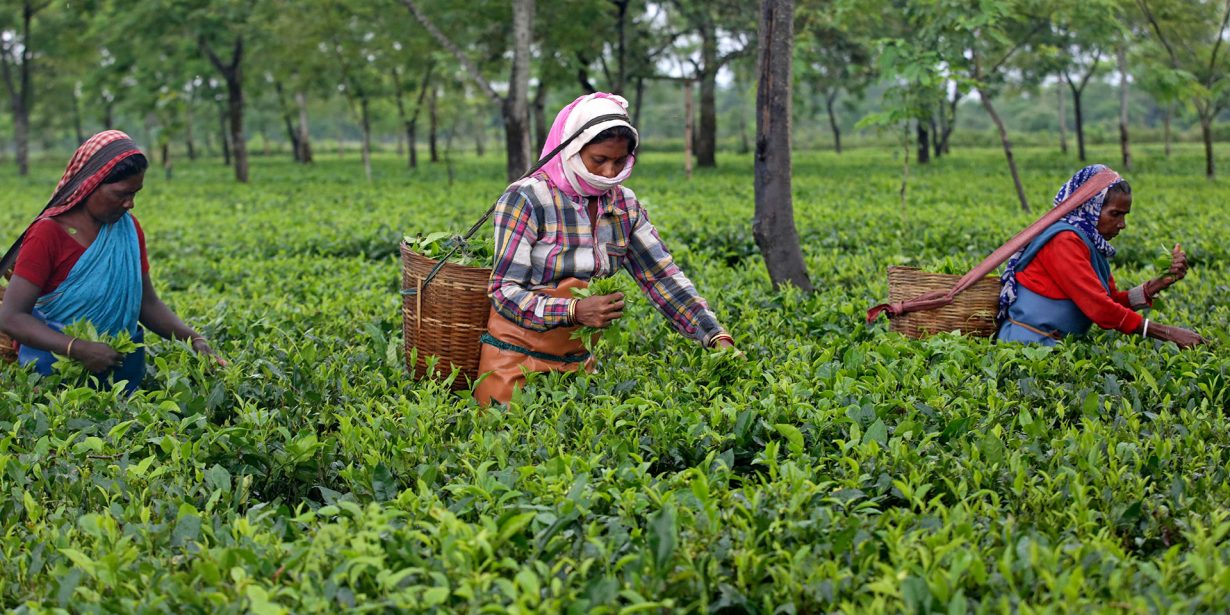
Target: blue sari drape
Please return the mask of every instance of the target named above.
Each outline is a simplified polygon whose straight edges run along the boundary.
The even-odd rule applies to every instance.
[[[126,330],[138,343],[143,336],[138,325],[143,287],[139,241],[133,220],[128,213],[116,222],[102,226],[97,237],[70,271],[66,279],[54,291],[37,299],[33,315],[55,330],[62,330],[65,325],[88,319],[100,333],[114,335]],[[104,380],[128,380],[128,392],[135,390],[144,374],[144,348],[125,357],[124,365],[104,375]],[[36,371],[49,376],[56,359],[52,353],[22,346],[17,357],[22,365],[34,363]]]

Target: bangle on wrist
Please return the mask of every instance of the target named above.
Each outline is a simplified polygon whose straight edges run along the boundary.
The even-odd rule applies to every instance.
[[[1148,338],[1148,333],[1150,321],[1146,318],[1143,325],[1142,337]]]
[[[720,340],[725,340],[729,342],[733,345],[734,341],[733,337],[728,333],[723,332],[715,335],[710,338],[708,345],[709,348],[715,348]]]
[[[578,324],[576,318],[576,309],[579,299],[571,299],[568,304],[567,309],[567,314],[568,324],[573,325]]]
[[[193,336],[189,338],[189,344],[191,345],[198,341],[206,342],[206,339],[202,336]]]
[[[71,349],[77,338],[71,338],[67,345],[65,356],[71,359],[72,358],[71,353]]]

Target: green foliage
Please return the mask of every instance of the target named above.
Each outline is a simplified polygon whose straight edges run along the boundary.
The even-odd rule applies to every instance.
[[[997,150],[961,151],[916,173],[911,217],[899,214],[892,154],[866,150],[794,157],[797,226],[818,293],[773,292],[758,255],[741,251],[751,215],[750,158],[728,157],[684,183],[678,157],[645,153],[629,185],[646,199],[662,238],[748,356],[737,363],[677,334],[639,298],[601,349],[598,373],[535,375],[508,407],[483,410],[438,382],[414,382],[404,373],[397,247],[405,229],[465,228],[505,186],[502,160],[458,160],[456,184],[447,188],[446,170],[429,164],[410,174],[399,160],[377,157],[373,185],[354,182],[353,160],[320,160],[310,168],[257,159],[253,185],[236,186],[219,164],[182,165],[173,184],[149,178],[135,208],[148,237],[153,280],[170,306],[209,337],[231,366],[213,371],[182,344],[148,337],[149,387],[126,399],[112,391],[58,387],[15,365],[0,369],[0,608],[13,611],[330,612],[357,610],[404,612],[943,612],[1225,611],[1230,570],[1230,423],[1230,308],[1225,304],[1230,213],[1217,206],[1225,187],[1200,179],[1200,149],[1180,147],[1170,161],[1146,146],[1135,149],[1134,210],[1112,267],[1121,288],[1150,277],[1158,245],[1183,242],[1193,269],[1168,292],[1167,324],[1191,325],[1216,343],[1193,351],[1103,331],[1053,348],[1027,347],[945,335],[916,342],[861,323],[865,308],[885,298],[885,266],[904,261],[971,265],[1031,220],[1018,213]],[[20,229],[43,202],[61,169],[45,163],[24,180],[1,167],[0,229]],[[1019,154],[1029,194],[1047,197],[1074,171],[1072,159],[1024,148]],[[1094,158],[1114,155],[1112,147],[1090,149]]]
[[[434,232],[426,235],[404,236],[403,241],[417,253],[435,260],[447,258],[449,262],[470,267],[491,267],[494,256],[494,237],[489,234],[478,234],[467,241],[462,234],[450,232]]]
[[[624,293],[625,310],[634,299],[633,292],[628,289],[626,283],[628,277],[616,275],[604,278],[590,279],[588,287],[571,289],[571,293],[574,298],[581,299],[597,296],[602,296],[620,292]],[[618,320],[607,327],[599,328],[583,325],[578,327],[571,335],[571,339],[577,339],[582,341],[587,351],[593,353],[596,347],[602,340],[618,336]]]
[[[112,335],[99,333],[92,323],[87,320],[83,320],[66,326],[63,331],[64,334],[82,341],[99,342],[106,344],[122,355],[126,355],[136,351],[143,345],[135,342],[127,331],[122,331],[118,334]],[[59,360],[52,367],[64,383],[81,383],[91,375],[82,363],[64,356],[56,355]]]

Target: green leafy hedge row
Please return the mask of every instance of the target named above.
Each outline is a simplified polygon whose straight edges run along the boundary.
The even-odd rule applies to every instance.
[[[1159,321],[1194,326],[1214,343],[1193,351],[1103,332],[1053,350],[948,336],[913,341],[861,324],[865,308],[885,297],[884,268],[893,262],[962,271],[1025,223],[995,151],[964,152],[912,173],[908,205],[900,208],[898,162],[885,153],[807,154],[795,161],[796,211],[816,294],[772,291],[751,238],[751,161],[732,158],[684,183],[673,155],[647,154],[630,185],[647,201],[655,225],[748,356],[744,363],[706,352],[673,332],[640,300],[604,344],[598,374],[536,377],[508,408],[482,410],[441,383],[413,383],[403,371],[397,242],[404,234],[464,227],[502,190],[498,160],[464,160],[451,187],[442,168],[406,173],[395,159],[378,160],[376,182],[363,184],[352,161],[324,161],[309,169],[260,160],[251,186],[234,186],[223,168],[203,164],[179,170],[172,184],[151,175],[136,210],[148,234],[155,278],[168,302],[215,341],[232,366],[214,370],[181,344],[156,340],[145,390],[124,401],[117,392],[61,387],[11,366],[0,370],[0,605],[18,611],[319,612],[339,609],[462,612],[860,612],[1204,611],[1225,609],[1230,572],[1228,381],[1227,228],[1224,187],[1201,179],[1198,150],[1184,150],[1171,162],[1146,148],[1131,175],[1137,200],[1114,265],[1122,286],[1151,274],[1154,256],[1181,240],[1194,263],[1191,275],[1168,293]],[[12,197],[0,210],[4,228],[16,228],[36,210],[57,171],[45,165],[30,179],[2,178]],[[1076,164],[1039,150],[1022,153],[1029,193],[1042,208]]]

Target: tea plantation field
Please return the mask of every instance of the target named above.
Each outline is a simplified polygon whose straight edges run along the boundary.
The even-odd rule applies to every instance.
[[[899,207],[900,162],[887,152],[805,153],[795,158],[796,211],[816,294],[772,291],[751,237],[751,158],[730,156],[686,182],[677,155],[647,154],[629,184],[644,200],[666,241],[748,356],[745,362],[722,360],[672,332],[643,299],[635,300],[591,377],[538,377],[507,409],[481,410],[442,384],[411,382],[401,356],[398,241],[404,233],[464,228],[502,191],[502,160],[459,159],[452,185],[443,164],[409,172],[393,157],[378,159],[374,183],[363,182],[357,156],[301,168],[280,160],[257,160],[251,185],[238,186],[217,161],[179,167],[172,182],[151,169],[136,209],[148,237],[154,277],[168,303],[213,340],[232,365],[214,370],[181,344],[156,340],[145,390],[127,401],[112,393],[50,386],[14,366],[0,368],[0,607],[17,611],[302,613],[336,611],[541,612],[1204,612],[1230,609],[1230,190],[1226,178],[1207,183],[1199,150],[1183,149],[1169,160],[1145,146],[1130,174],[1136,201],[1113,265],[1122,288],[1154,274],[1152,260],[1180,240],[1193,266],[1152,317],[1193,327],[1213,343],[1193,351],[1101,331],[1051,351],[945,335],[917,342],[862,323],[865,309],[886,297],[885,267],[900,263],[955,271],[972,264],[1025,224],[998,150],[962,151],[928,168],[912,168],[909,205]],[[45,201],[63,167],[48,160],[24,180],[0,169],[0,241],[9,242]],[[1025,150],[1020,159],[1036,215],[1080,164],[1047,151]]]

